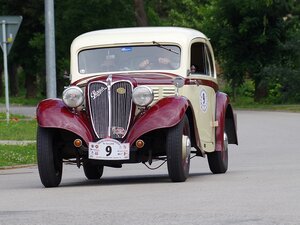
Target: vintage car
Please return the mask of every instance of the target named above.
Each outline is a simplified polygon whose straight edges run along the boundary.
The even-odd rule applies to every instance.
[[[87,179],[98,179],[102,176],[104,167],[112,167],[121,168],[124,163],[143,163],[149,167],[154,161],[167,162],[168,174],[172,182],[184,182],[189,175],[190,159],[195,156],[207,157],[210,169],[214,173],[226,173],[228,166],[228,144],[238,144],[235,114],[226,94],[219,91],[213,50],[208,38],[202,33],[194,29],[175,27],[143,27],[141,28],[124,28],[100,30],[83,34],[76,38],[71,45],[70,84],[63,92],[62,99],[47,99],[40,102],[37,108],[37,151],[38,167],[41,181],[45,187],[55,187],[61,183],[63,162],[73,163],[82,166]]]

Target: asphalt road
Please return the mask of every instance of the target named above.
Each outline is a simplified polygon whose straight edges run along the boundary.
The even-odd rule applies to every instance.
[[[92,224],[115,225],[121,224],[140,225],[192,224],[237,225],[295,225],[300,223],[300,157],[299,144],[300,114],[292,113],[282,113],[238,111],[238,117],[240,146],[230,146],[229,170],[226,174],[218,175],[213,175],[209,172],[207,160],[202,158],[191,159],[191,175],[185,183],[172,183],[168,180],[166,165],[155,171],[151,171],[139,164],[125,166],[121,169],[106,168],[102,179],[98,181],[86,181],[82,169],[78,169],[74,166],[65,166],[62,184],[57,188],[46,189],[41,185],[36,167],[0,171],[0,225],[29,224],[81,224]]]
[[[30,106],[21,106],[15,105],[11,105],[10,104],[9,109],[10,114],[14,114],[23,115],[34,118],[36,115],[36,107]],[[0,112],[2,112],[6,113],[6,105],[2,104],[0,104]]]

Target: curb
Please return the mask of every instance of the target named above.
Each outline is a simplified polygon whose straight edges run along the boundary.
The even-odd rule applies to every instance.
[[[38,165],[36,164],[27,164],[23,165],[19,165],[7,166],[0,167],[0,171],[4,170],[15,169],[19,169],[23,168],[34,167]]]

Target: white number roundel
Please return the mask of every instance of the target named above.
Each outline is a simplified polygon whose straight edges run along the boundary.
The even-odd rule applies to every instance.
[[[208,107],[208,96],[206,91],[204,90],[206,89],[201,89],[200,94],[200,107],[203,112],[206,112]]]

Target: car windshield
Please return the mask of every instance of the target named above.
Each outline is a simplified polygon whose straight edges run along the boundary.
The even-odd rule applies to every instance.
[[[162,45],[158,43],[154,42],[154,45],[148,46],[132,46],[116,47],[98,48],[83,50],[79,53],[78,57],[79,73],[84,74],[96,73],[105,72],[124,71],[147,70],[177,70],[180,66],[180,49],[178,46],[170,45]]]

